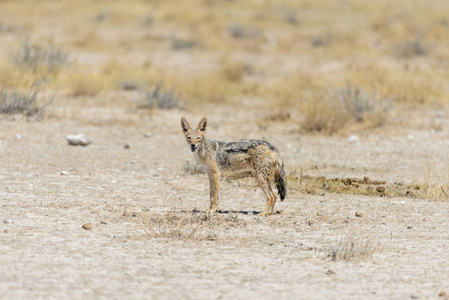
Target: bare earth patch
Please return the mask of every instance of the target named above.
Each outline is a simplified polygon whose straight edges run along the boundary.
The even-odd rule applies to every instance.
[[[238,138],[264,138],[275,144],[285,159],[286,171],[290,175],[289,192],[284,202],[278,201],[275,215],[267,218],[258,215],[265,206],[263,195],[252,177],[222,179],[223,190],[218,214],[209,219],[205,214],[208,203],[208,182],[205,174],[190,174],[182,168],[192,158],[178,127],[181,111],[160,111],[146,118],[135,128],[48,119],[37,122],[0,120],[0,189],[1,205],[0,240],[0,299],[34,298],[209,299],[213,298],[266,299],[280,298],[301,299],[438,298],[439,294],[449,292],[447,273],[449,269],[449,224],[447,220],[449,202],[441,195],[434,200],[417,193],[415,197],[406,194],[406,188],[399,193],[389,193],[388,186],[405,187],[429,179],[428,167],[436,165],[434,174],[442,174],[447,161],[447,128],[431,134],[424,130],[413,132],[415,139],[379,133],[361,137],[357,143],[349,143],[346,137],[301,136],[287,123],[275,123],[261,132],[252,116],[238,113],[221,127],[217,125],[229,116],[225,109],[210,115],[209,137],[231,140]],[[65,136],[70,133],[83,133],[94,141],[86,147],[68,145]],[[365,176],[371,181],[385,181],[386,191],[383,195],[364,180]],[[356,190],[371,186],[375,189],[365,194]],[[335,178],[340,178],[336,189],[331,184]],[[303,175],[301,185],[298,175],[301,168]]]

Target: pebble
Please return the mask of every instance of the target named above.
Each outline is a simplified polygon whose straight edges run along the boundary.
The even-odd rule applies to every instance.
[[[91,230],[92,229],[92,225],[89,223],[85,223],[87,224],[82,225],[82,228],[86,230]]]
[[[71,174],[67,171],[63,171],[62,170],[61,175],[69,175]]]
[[[351,143],[358,142],[359,140],[359,139],[356,135],[352,135],[348,138],[348,142]]]
[[[77,135],[68,135],[65,137],[69,144],[70,145],[77,145],[86,146],[92,143],[92,140],[88,138],[83,134],[79,134]]]
[[[379,186],[376,188],[376,192],[377,191],[381,193],[384,193],[386,190],[387,189],[383,186]]]

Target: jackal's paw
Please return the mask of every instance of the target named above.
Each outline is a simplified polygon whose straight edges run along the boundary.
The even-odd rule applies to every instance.
[[[208,214],[210,216],[214,215],[216,210],[215,208],[213,209],[209,209]]]
[[[264,213],[260,213],[259,215],[265,217],[267,217],[268,213],[269,212],[262,212]]]

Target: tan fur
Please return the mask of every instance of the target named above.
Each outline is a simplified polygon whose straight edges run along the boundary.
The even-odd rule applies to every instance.
[[[283,167],[283,162],[278,150],[267,142],[256,140],[241,140],[229,143],[218,141],[209,140],[205,138],[207,123],[206,116],[201,120],[196,129],[192,129],[186,119],[182,116],[180,125],[196,161],[202,166],[208,175],[210,184],[210,214],[214,213],[218,205],[220,184],[219,180],[221,171],[239,172],[242,171],[251,171],[256,179],[258,184],[263,191],[267,199],[267,204],[265,210],[261,215],[266,216],[274,212],[274,208],[277,198],[271,187],[270,183],[275,182],[282,202],[286,194],[286,186],[285,173]]]

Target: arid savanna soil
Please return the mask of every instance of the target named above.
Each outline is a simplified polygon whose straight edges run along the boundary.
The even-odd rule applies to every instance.
[[[184,112],[173,110],[148,117],[140,129],[115,126],[96,126],[50,120],[30,123],[23,119],[1,121],[1,262],[1,297],[6,299],[21,298],[120,298],[135,299],[288,298],[316,299],[331,298],[437,298],[439,293],[448,291],[448,201],[405,197],[383,197],[328,193],[310,194],[291,183],[287,199],[276,206],[277,214],[266,218],[258,215],[264,208],[264,197],[253,178],[223,179],[220,211],[208,221],[205,217],[208,200],[208,182],[205,174],[189,175],[182,170],[186,160],[193,161],[180,129],[179,118]],[[413,131],[414,138],[371,134],[353,143],[342,137],[305,136],[292,132],[288,124],[272,126],[263,131],[253,127],[250,114],[245,122],[239,114],[232,118],[216,113],[209,121],[210,138],[265,138],[278,147],[284,158],[288,175],[302,165],[305,174],[332,177],[369,177],[377,180],[415,182],[426,175],[426,157],[430,151],[435,164],[443,164],[447,157],[446,130],[430,134],[426,131]],[[83,132],[94,141],[87,147],[67,145],[66,134]],[[339,258],[340,249],[350,256]],[[195,122],[200,117],[187,114]],[[81,228],[90,223],[91,229]]]
[[[336,1],[332,0],[258,1],[178,0],[0,1],[0,299],[449,299],[449,110],[449,2],[420,0]],[[277,202],[273,216],[261,217],[266,199],[252,176],[222,174],[220,203],[215,216],[205,215],[209,204],[209,181],[197,168],[179,125],[182,115],[194,126],[204,116],[208,117],[207,137],[220,140],[255,139],[266,140],[278,149],[284,160],[288,183],[287,199]],[[69,145],[65,136],[83,134],[93,142],[86,146]]]

